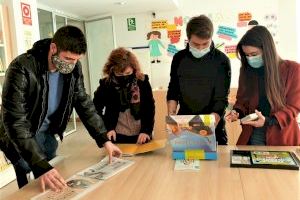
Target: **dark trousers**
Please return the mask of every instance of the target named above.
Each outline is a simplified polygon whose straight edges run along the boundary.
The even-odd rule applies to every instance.
[[[228,140],[227,135],[225,128],[225,121],[221,118],[215,130],[216,135],[216,139],[218,143],[218,145],[227,145]]]
[[[44,153],[48,161],[52,159],[56,156],[56,152],[58,145],[58,143],[54,135],[51,134],[46,132],[41,132],[36,135],[35,138],[39,146]],[[17,182],[20,189],[28,183],[27,174],[31,172],[31,169],[28,163],[27,163],[22,157],[18,162],[14,164],[15,174],[16,172]]]

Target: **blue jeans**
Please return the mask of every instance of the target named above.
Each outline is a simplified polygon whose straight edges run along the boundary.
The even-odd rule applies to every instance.
[[[52,159],[56,156],[56,152],[58,145],[58,143],[54,135],[53,135],[48,132],[39,132],[35,137],[36,141],[44,154],[45,154],[48,161]],[[26,174],[30,172],[32,170],[31,169],[28,163],[22,158],[18,161],[18,162],[14,164],[15,172],[16,172],[17,180],[19,188],[21,188],[27,184],[28,182]]]

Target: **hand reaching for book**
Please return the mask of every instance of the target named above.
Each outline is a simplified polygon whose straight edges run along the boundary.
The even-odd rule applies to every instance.
[[[53,168],[44,174],[39,177],[40,183],[41,188],[44,193],[45,189],[47,186],[52,190],[56,192],[57,192],[65,188],[67,185],[64,179],[63,178],[55,168]]]
[[[140,133],[138,137],[137,144],[143,144],[147,142],[147,140],[150,141],[150,136],[148,134],[144,133]]]

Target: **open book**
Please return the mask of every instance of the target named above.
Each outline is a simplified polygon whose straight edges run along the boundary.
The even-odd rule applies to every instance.
[[[151,140],[150,142],[143,144],[117,144],[117,145],[121,150],[123,152],[123,156],[134,156],[132,155],[143,153],[152,151],[163,148],[165,147],[167,140],[165,139],[161,139],[159,140]]]

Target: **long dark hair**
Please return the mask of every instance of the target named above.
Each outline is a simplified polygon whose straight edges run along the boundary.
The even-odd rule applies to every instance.
[[[267,97],[272,109],[276,111],[277,110],[285,107],[286,103],[285,97],[283,96],[284,92],[284,85],[281,78],[280,73],[280,65],[282,61],[276,50],[275,44],[273,39],[270,33],[266,27],[262,26],[256,26],[248,30],[238,43],[236,52],[241,61],[242,68],[241,73],[246,73],[249,66],[247,61],[246,56],[242,49],[242,46],[251,46],[256,47],[262,50],[262,55],[264,63],[265,72],[265,88]],[[251,84],[251,82],[246,82],[246,84]],[[245,78],[248,75],[244,74]]]

